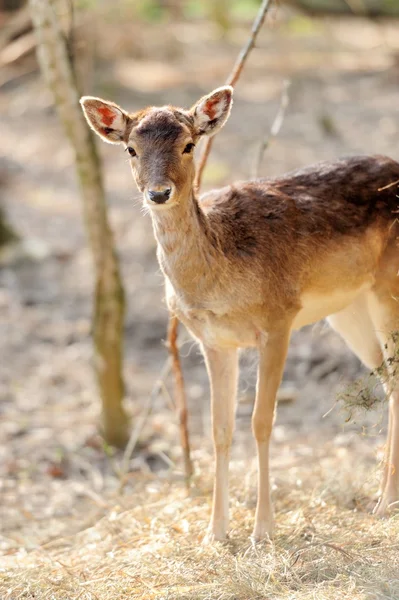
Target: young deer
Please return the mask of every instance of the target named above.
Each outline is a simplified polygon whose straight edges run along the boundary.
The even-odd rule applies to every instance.
[[[232,104],[232,87],[221,87],[201,99],[189,110],[171,107],[150,107],[131,115],[113,103],[91,97],[82,98],[81,103],[89,125],[106,143],[123,144],[130,155],[133,175],[152,218],[159,262],[165,276],[167,305],[200,343],[205,359],[211,386],[213,431],[216,465],[212,514],[207,539],[225,539],[228,527],[228,463],[233,431],[238,370],[237,350],[241,347],[257,347],[260,359],[256,398],[252,421],[258,456],[258,497],[253,537],[258,540],[272,534],[273,522],[269,481],[269,442],[274,418],[276,393],[282,376],[291,331],[325,317],[369,369],[379,367],[384,359],[389,369],[394,351],[392,333],[399,330],[399,259],[397,245],[399,230],[396,216],[398,204],[399,163],[383,156],[355,157],[317,164],[277,178],[235,183],[198,198],[193,183],[195,170],[193,149],[201,137],[215,134],[226,123]],[[389,426],[386,458],[377,515],[385,514],[390,504],[399,500],[399,385],[392,375],[389,390]]]

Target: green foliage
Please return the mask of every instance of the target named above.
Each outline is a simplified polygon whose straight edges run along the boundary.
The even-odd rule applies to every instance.
[[[108,442],[104,439],[102,439],[102,448],[104,452],[104,453],[108,458],[112,458],[116,453],[116,448],[107,443]]]
[[[312,18],[305,15],[298,15],[291,18],[285,25],[285,27],[288,32],[298,36],[303,36],[305,37],[312,34],[323,31],[323,25],[318,21]]]
[[[249,19],[253,19],[256,15],[259,8],[260,2],[259,0],[236,0],[231,3],[231,7],[232,15],[237,18]]]
[[[200,1],[196,0],[169,0],[168,2],[160,0],[120,0],[118,4],[122,12],[133,13],[137,19],[147,22],[158,22],[175,18],[178,13],[182,18],[187,20],[201,18],[207,18],[215,21],[216,23],[224,28],[228,28],[232,17],[239,19],[253,19],[256,14],[259,7],[259,0],[219,0],[216,2],[213,0],[204,0]],[[97,0],[77,0],[77,8],[94,8],[97,4]]]
[[[137,0],[132,4],[134,4],[137,15],[144,20],[151,22],[161,21],[165,16],[167,9],[162,3],[156,0]],[[126,2],[129,3],[129,1]]]

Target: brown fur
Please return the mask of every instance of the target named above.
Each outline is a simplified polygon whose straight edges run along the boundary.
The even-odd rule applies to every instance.
[[[165,275],[168,306],[201,343],[211,381],[216,470],[214,501],[209,538],[224,538],[227,527],[227,471],[234,416],[237,347],[257,346],[260,354],[259,380],[253,422],[259,460],[259,495],[254,535],[258,539],[272,532],[272,522],[268,476],[268,445],[273,421],[275,397],[281,377],[291,330],[332,314],[331,323],[345,338],[352,349],[371,367],[378,367],[383,352],[387,361],[388,336],[399,327],[398,239],[399,227],[397,223],[399,163],[382,156],[363,156],[319,163],[278,178],[236,183],[198,198],[193,188],[194,162],[186,144],[196,143],[202,134],[212,134],[225,124],[231,105],[231,88],[221,88],[199,101],[189,112],[172,107],[152,108],[129,115],[111,103],[89,98],[82,101],[89,124],[105,138],[101,111],[121,127],[109,131],[109,142],[121,139],[138,154],[132,160],[133,175],[151,211],[159,261]],[[399,389],[391,389],[391,415],[386,467],[379,511],[384,512],[390,502],[398,499],[399,447]],[[148,190],[164,190],[167,185],[174,191],[163,207],[151,206]],[[103,105],[115,112],[110,115]]]
[[[321,163],[279,178],[239,183],[205,195],[199,202],[192,196],[192,210],[180,211],[169,225],[169,233],[176,226],[202,237],[192,245],[203,248],[201,263],[197,252],[191,266],[189,248],[182,255],[184,270],[179,278],[179,266],[175,263],[172,277],[184,297],[188,296],[186,272],[192,270],[201,274],[201,281],[195,281],[193,303],[197,306],[209,304],[215,295],[233,299],[229,314],[244,312],[254,317],[258,313],[258,329],[269,328],[269,322],[276,322],[283,311],[299,310],[301,306],[300,294],[319,287],[326,294],[332,289],[362,284],[363,280],[374,277],[386,245],[395,249],[398,232],[395,212],[398,208],[397,186],[377,191],[399,177],[399,164],[389,158],[378,157],[355,157],[328,163]],[[165,268],[169,271],[166,248],[161,254]],[[326,267],[330,262],[336,270],[325,273]],[[163,223],[170,217],[161,215]],[[335,251],[339,260],[333,261]],[[186,316],[178,311],[183,321]],[[192,223],[186,224],[186,217]]]

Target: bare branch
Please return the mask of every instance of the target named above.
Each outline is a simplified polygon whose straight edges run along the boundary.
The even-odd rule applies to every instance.
[[[126,480],[126,475],[129,469],[129,463],[142,431],[151,413],[155,400],[157,399],[163,388],[164,382],[171,370],[171,360],[169,357],[164,364],[159,377],[154,385],[150,395],[148,397],[147,402],[136,422],[135,426],[131,433],[130,437],[125,449],[123,456],[119,475],[121,483],[120,484],[119,493],[122,493]]]
[[[241,50],[232,71],[225,83],[234,87],[240,76],[247,59],[254,46],[258,34],[264,22],[267,13],[274,0],[263,0],[252,27],[251,34],[247,41],[246,45]],[[212,145],[214,137],[211,137],[206,140],[196,172],[195,185],[196,189],[199,190],[201,184],[202,176]]]
[[[136,422],[135,428],[132,431],[124,453],[119,474],[121,482],[119,491],[122,492],[124,487],[131,457],[139,439],[141,433],[151,413],[155,401],[163,389],[166,380],[172,369],[174,374],[176,406],[179,414],[179,420],[181,443],[183,452],[185,477],[188,484],[193,472],[192,464],[190,454],[190,447],[187,418],[188,416],[186,396],[184,386],[184,382],[178,350],[177,343],[178,318],[170,315],[167,344],[170,354],[170,356],[164,364],[159,377],[155,383],[146,404]]]
[[[280,102],[278,110],[269,132],[260,143],[252,177],[256,179],[259,175],[261,164],[266,150],[272,141],[278,134],[281,128],[289,101],[288,91],[291,81],[285,80],[283,84],[283,89],[282,89]]]

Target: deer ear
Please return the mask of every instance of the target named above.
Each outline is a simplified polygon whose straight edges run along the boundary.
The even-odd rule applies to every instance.
[[[215,90],[210,94],[201,98],[192,108],[190,112],[194,118],[194,124],[198,134],[211,136],[221,129],[227,120],[229,116],[232,104],[233,87],[229,86],[223,86]]]
[[[109,143],[117,144],[124,141],[127,125],[129,121],[129,115],[114,103],[105,101],[98,98],[87,96],[83,96],[80,101],[83,111],[87,121],[92,129],[104,140]]]

